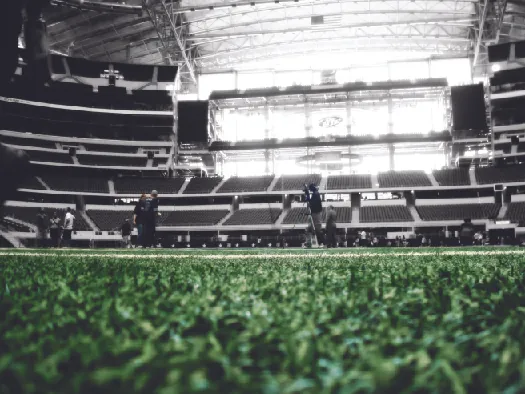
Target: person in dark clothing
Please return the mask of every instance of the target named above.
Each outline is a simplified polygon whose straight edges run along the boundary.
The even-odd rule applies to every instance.
[[[121,229],[121,233],[123,241],[123,246],[126,248],[130,248],[131,246],[130,240],[132,228],[131,224],[129,220],[130,219],[126,219],[124,223],[122,224]]]
[[[308,187],[304,189],[306,199],[309,204],[313,225],[313,230],[317,238],[318,243],[320,244],[324,243],[323,235],[322,230],[322,203],[320,195],[316,185],[312,183]]]
[[[466,218],[468,219],[464,219],[464,223],[461,225],[460,230],[460,242],[462,246],[471,246],[473,243],[473,238],[475,231],[475,230],[470,218]]]
[[[326,218],[327,247],[337,247],[336,233],[337,227],[337,213],[333,206],[329,205],[327,213]]]
[[[46,242],[49,225],[49,221],[44,209],[42,207],[37,215],[36,221],[37,225],[36,244],[37,247],[43,248],[46,246]]]
[[[0,189],[0,217],[3,217],[2,208],[5,202],[14,197],[19,186],[28,176],[30,173],[30,166],[27,154],[22,151],[0,144],[0,183],[2,186]]]
[[[55,211],[52,218],[50,220],[50,235],[52,247],[57,248],[59,247],[60,233],[60,219],[58,216],[57,212]]]
[[[143,224],[142,245],[145,248],[155,246],[156,220],[158,213],[158,194],[156,190],[152,190],[151,195],[144,200],[144,210],[141,216],[142,226]]]
[[[134,209],[133,223],[137,228],[138,233],[137,240],[137,244],[135,245],[142,245],[143,228],[142,221],[142,217],[144,210],[144,202],[146,198],[146,194],[144,193],[143,193],[140,198]]]

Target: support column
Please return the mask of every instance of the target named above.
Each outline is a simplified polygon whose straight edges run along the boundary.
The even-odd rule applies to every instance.
[[[312,127],[311,112],[311,103],[307,101],[306,97],[304,103],[305,119],[305,134],[306,138],[312,137],[311,136]]]
[[[270,109],[268,105],[266,105],[264,110],[265,132],[265,139],[269,139],[271,136],[271,114]],[[270,174],[270,165],[271,157],[273,152],[268,149],[266,149],[265,154],[265,172],[266,174]]]
[[[394,127],[393,120],[393,102],[391,94],[389,94],[388,101],[388,125],[387,132],[390,134],[394,133],[393,132],[393,125]]]
[[[351,99],[347,99],[346,106],[346,122],[347,136],[351,136],[352,126],[352,116],[351,118],[352,110],[352,104],[350,100]],[[349,160],[348,158],[349,173],[351,173],[352,165],[352,150],[350,145],[348,148]]]
[[[394,171],[395,169],[395,158],[394,160],[395,154],[395,147],[393,144],[389,144],[388,146],[389,156],[389,167],[390,171]]]

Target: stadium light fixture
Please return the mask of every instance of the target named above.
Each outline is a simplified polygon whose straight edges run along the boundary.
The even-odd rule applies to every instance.
[[[497,72],[501,70],[501,68],[500,64],[496,63],[497,64],[493,64],[491,68],[493,72]]]

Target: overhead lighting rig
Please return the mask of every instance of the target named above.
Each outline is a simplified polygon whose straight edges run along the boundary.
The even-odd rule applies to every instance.
[[[143,10],[142,6],[129,5],[125,4],[110,2],[93,1],[79,0],[52,0],[50,4],[55,5],[65,6],[82,10],[88,10],[109,13],[129,14],[133,14],[142,15]]]

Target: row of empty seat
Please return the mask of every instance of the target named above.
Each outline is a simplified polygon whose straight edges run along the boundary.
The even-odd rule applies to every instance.
[[[454,220],[461,220],[468,218],[475,220],[480,219],[487,219],[496,218],[501,207],[500,205],[489,203],[485,203],[481,204],[458,204],[444,205],[422,206],[417,206],[416,208],[422,220],[429,221]]]
[[[295,207],[290,209],[283,220],[283,224],[304,224],[308,223],[308,211],[306,207]],[[340,223],[350,223],[352,216],[352,209],[349,207],[337,207],[335,208],[337,215],[337,221]],[[322,218],[323,222],[327,221],[326,220],[326,207],[323,207]]]
[[[237,211],[229,218],[225,221],[224,225],[247,225],[270,224],[274,224],[279,217],[282,211],[278,208],[272,208],[268,208],[252,209],[242,209]]]
[[[525,165],[512,165],[514,166],[500,167],[484,167],[475,169],[475,174],[478,184],[495,184],[500,183],[521,182],[525,181]]]

